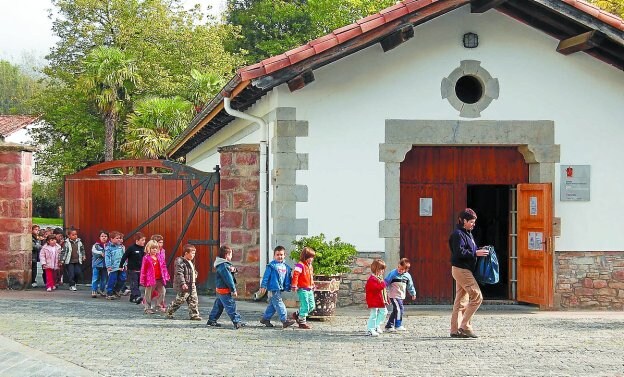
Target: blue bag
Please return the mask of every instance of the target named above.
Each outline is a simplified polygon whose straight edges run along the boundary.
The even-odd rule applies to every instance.
[[[496,253],[493,246],[485,246],[484,248],[489,250],[489,255],[487,256],[477,258],[477,264],[474,275],[477,281],[482,284],[495,284],[499,282],[499,265]]]

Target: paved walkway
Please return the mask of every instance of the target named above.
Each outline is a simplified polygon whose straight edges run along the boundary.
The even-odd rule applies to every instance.
[[[328,322],[312,322],[313,330],[265,328],[257,324],[264,304],[241,302],[239,308],[249,327],[237,331],[232,329],[226,317],[221,319],[224,328],[206,328],[204,322],[189,322],[184,307],[179,310],[174,320],[167,320],[161,315],[144,315],[141,308],[124,300],[110,302],[101,298],[91,299],[86,287],[80,287],[78,292],[60,291],[48,293],[40,289],[22,291],[0,291],[0,376],[326,376],[624,376],[624,312],[539,312],[529,307],[487,306],[478,311],[474,324],[480,339],[452,339],[448,337],[449,307],[408,307],[405,323],[409,329],[407,333],[384,334],[378,338],[364,337],[367,310],[362,308],[340,308],[336,317]],[[214,300],[201,296],[200,312],[205,319]]]

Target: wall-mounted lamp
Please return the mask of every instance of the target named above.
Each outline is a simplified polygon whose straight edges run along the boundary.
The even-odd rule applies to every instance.
[[[467,33],[463,35],[463,46],[466,48],[474,48],[478,47],[478,35],[474,33]]]

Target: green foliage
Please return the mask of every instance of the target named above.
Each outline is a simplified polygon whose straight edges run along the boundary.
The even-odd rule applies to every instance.
[[[624,0],[589,0],[589,2],[594,4],[604,10],[615,15],[617,15],[622,18],[624,18]]]
[[[316,253],[313,263],[314,271],[316,275],[336,275],[346,273],[351,271],[349,266],[353,261],[357,253],[357,251],[354,245],[344,242],[338,237],[329,241],[325,239],[324,233],[314,236],[300,238],[292,243],[296,248],[290,252],[290,258],[298,262],[304,247],[311,247]]]
[[[228,0],[228,7],[226,13],[226,21],[232,25],[238,26],[243,37],[232,41],[227,46],[230,51],[248,51],[247,62],[251,63],[259,61],[269,56],[276,55],[312,40],[393,4],[396,0]]]
[[[166,150],[171,142],[191,121],[193,114],[193,104],[179,97],[175,98],[162,98],[154,97],[140,100],[136,103],[133,113],[129,115],[126,134],[127,140],[122,146],[122,150],[126,151],[129,157],[136,158],[146,158],[157,159],[166,157]]]
[[[0,114],[33,114],[33,109],[28,104],[28,100],[39,91],[41,87],[37,82],[35,78],[28,75],[22,71],[19,67],[14,65],[7,61],[0,60]]]
[[[61,187],[63,180],[57,180],[53,181],[47,180],[35,180],[32,189],[33,211],[33,216],[38,217],[45,217],[54,218],[59,217],[59,209],[62,205],[62,194]]]
[[[37,174],[53,179],[60,179],[64,176],[75,172],[87,166],[103,161],[103,145],[104,127],[95,107],[85,97],[82,92],[74,87],[56,83],[47,87],[32,99],[33,107],[37,113],[42,114],[43,121],[40,126],[31,130],[31,134],[34,144],[39,149],[35,155],[37,170]]]
[[[44,176],[55,177],[73,173],[89,165],[113,158],[123,158],[132,155],[133,149],[121,149],[122,144],[135,141],[142,133],[151,138],[143,143],[150,146],[155,139],[165,143],[164,138],[146,131],[162,128],[157,123],[148,127],[143,120],[138,130],[133,130],[134,125],[126,122],[133,109],[130,99],[159,97],[170,98],[181,97],[197,103],[204,102],[217,92],[225,77],[229,77],[242,62],[241,56],[224,51],[224,41],[237,38],[234,26],[213,23],[211,19],[205,18],[199,9],[184,10],[181,0],[52,0],[53,33],[60,38],[48,57],[49,65],[43,69],[47,88],[29,102],[47,123],[35,132],[38,146],[43,148],[36,156]],[[177,136],[179,125],[169,127],[171,137]],[[198,72],[198,83],[192,75],[193,69]],[[136,118],[146,118],[143,113]]]
[[[56,226],[63,228],[63,219],[61,218],[49,218],[37,217],[33,217],[32,220],[32,224]]]

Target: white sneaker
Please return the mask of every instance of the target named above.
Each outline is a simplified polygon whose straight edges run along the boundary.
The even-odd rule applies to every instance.
[[[47,292],[51,292],[52,290],[52,288],[47,288],[47,290],[46,288]]]
[[[406,331],[407,329],[403,326],[399,326],[394,330],[399,331]]]
[[[380,326],[376,328],[376,332],[379,334],[382,334],[384,332],[382,327]]]
[[[398,331],[394,328],[396,327],[389,327],[391,328],[386,328],[386,332],[395,332]]]
[[[31,285],[32,288],[37,288],[38,286],[39,285],[35,282],[34,281]]]
[[[373,329],[369,329],[366,334],[368,336],[374,337],[378,337],[380,335]]]
[[[74,286],[70,286],[69,289],[71,291],[77,291],[77,288]]]

